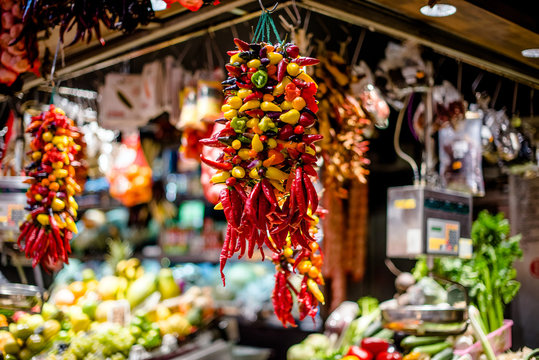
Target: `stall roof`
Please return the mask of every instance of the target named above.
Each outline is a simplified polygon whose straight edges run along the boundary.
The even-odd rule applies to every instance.
[[[367,1],[353,0],[295,0],[298,6],[402,39],[411,39],[451,57],[539,89],[539,59],[524,58],[520,52],[525,48],[539,47],[537,19],[521,3],[513,6],[502,0],[482,1],[446,0],[458,8],[456,14],[443,18],[426,17],[419,12],[419,8],[427,4],[427,0],[371,0]],[[260,9],[257,0],[223,0],[220,5],[206,7],[194,13],[186,11],[178,5],[166,11],[158,13],[159,22],[144,28],[131,35],[109,33],[105,34],[106,46],[102,47],[95,41],[89,44],[79,44],[65,50],[65,67],[57,68],[56,77],[65,78],[72,77],[159,49],[169,45],[177,44],[208,31],[225,28],[231,24],[247,20],[258,15]],[[26,81],[25,90],[44,83],[42,79]],[[44,44],[53,51],[58,39],[53,37]],[[288,1],[279,5],[281,7],[290,6],[292,2]],[[270,7],[274,1],[263,1]]]

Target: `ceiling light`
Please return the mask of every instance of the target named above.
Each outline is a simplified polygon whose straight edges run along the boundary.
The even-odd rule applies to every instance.
[[[167,4],[165,1],[161,0],[151,0],[152,8],[155,11],[161,11],[166,9],[167,8]]]
[[[522,50],[521,53],[524,57],[531,58],[539,58],[539,48],[530,48],[528,49]]]
[[[456,13],[457,9],[455,6],[448,4],[436,4],[433,6],[426,5],[420,8],[420,11],[423,15],[433,17],[444,17],[452,15]]]

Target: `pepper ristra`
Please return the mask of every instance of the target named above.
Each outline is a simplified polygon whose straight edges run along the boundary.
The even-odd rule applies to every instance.
[[[220,259],[222,271],[227,260],[235,254],[251,257],[257,248],[264,257],[263,247],[268,249],[279,258],[287,246],[295,249],[299,253],[312,253],[311,244],[315,243],[310,230],[314,214],[318,207],[318,196],[312,182],[317,176],[316,165],[316,149],[313,143],[321,139],[314,129],[318,107],[315,97],[317,87],[312,78],[305,73],[302,66],[316,65],[319,60],[299,56],[299,47],[290,43],[249,43],[235,38],[237,50],[229,51],[230,61],[225,65],[229,78],[223,82],[225,98],[225,103],[222,108],[224,118],[217,121],[225,124],[225,128],[210,139],[202,140],[203,145],[222,148],[223,152],[218,159],[212,160],[201,157],[202,161],[219,170],[211,182],[229,185],[221,192],[220,203],[215,207],[224,210],[228,225]],[[305,284],[299,291],[305,304],[311,303],[308,314],[313,316],[322,292],[317,292],[318,283],[305,280]],[[293,323],[287,313],[292,309],[287,307],[285,311],[276,312],[284,325]],[[286,285],[278,271],[276,289]],[[285,301],[292,298],[283,293],[278,295]]]
[[[27,209],[29,213],[26,219],[20,227],[20,234],[18,240],[18,245],[28,258],[33,258],[32,267],[40,263],[47,270],[53,269],[58,262],[70,263],[68,257],[71,250],[69,243],[73,233],[77,233],[76,222],[78,207],[73,196],[82,192],[82,188],[75,180],[76,170],[80,165],[78,154],[82,147],[75,142],[81,135],[73,120],[69,119],[62,110],[50,104],[50,109],[33,118],[26,131],[33,136],[30,146],[31,150],[29,155],[32,160],[26,171],[30,179],[25,181],[31,185],[27,191]]]

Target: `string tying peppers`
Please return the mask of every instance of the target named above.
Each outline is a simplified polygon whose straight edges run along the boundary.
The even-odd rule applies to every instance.
[[[225,128],[211,138],[202,141],[203,145],[221,148],[223,153],[216,159],[208,159],[201,155],[201,160],[219,171],[212,179],[212,183],[224,183],[228,187],[221,191],[219,203],[215,209],[223,209],[228,222],[226,235],[220,258],[221,274],[224,283],[223,269],[227,260],[236,254],[251,257],[256,249],[264,256],[263,248],[266,247],[279,257],[287,246],[309,254],[314,240],[310,232],[310,226],[318,206],[318,196],[311,180],[318,176],[314,166],[317,160],[314,143],[323,137],[315,133],[313,127],[317,119],[318,104],[315,98],[317,86],[313,79],[303,71],[302,66],[318,64],[317,59],[299,56],[299,48],[293,44],[248,43],[234,38],[237,50],[229,51],[230,60],[226,67],[229,78],[223,82],[225,99],[222,109],[224,118],[216,121],[225,124]],[[291,308],[283,305],[285,310],[275,312],[284,324],[293,324],[288,315]],[[278,291],[279,303],[286,304],[292,297]],[[278,272],[276,289],[287,285]],[[312,317],[317,311],[307,311]]]
[[[50,109],[33,118],[26,130],[33,138],[30,144],[31,151],[29,153],[32,161],[26,169],[27,175],[32,178],[26,181],[31,185],[27,192],[27,209],[29,213],[25,221],[20,228],[21,232],[18,239],[18,247],[24,251],[27,258],[33,258],[32,267],[40,263],[47,270],[51,270],[58,262],[69,263],[68,256],[71,251],[70,242],[73,233],[77,233],[76,222],[78,206],[73,196],[82,191],[81,186],[75,181],[76,169],[80,166],[79,153],[82,147],[75,142],[81,135],[73,120],[69,119],[62,110],[50,104]]]

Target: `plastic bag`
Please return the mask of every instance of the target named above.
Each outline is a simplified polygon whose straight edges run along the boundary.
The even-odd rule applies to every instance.
[[[115,161],[111,170],[107,173],[107,178],[110,184],[110,195],[118,200],[128,207],[143,203],[149,202],[152,198],[152,171],[147,162],[142,151],[139,134],[133,134],[124,137],[116,155],[114,157]]]
[[[484,122],[489,129],[492,135],[492,139],[498,155],[501,160],[508,162],[516,159],[521,148],[518,132],[511,126],[511,123],[504,110],[497,111],[490,109],[486,111]]]
[[[442,127],[439,132],[439,143],[440,173],[441,183],[444,188],[470,193],[477,196],[483,196],[485,191],[482,170],[481,141],[481,118],[462,120],[453,126]]]
[[[371,72],[367,64],[362,60],[359,65],[354,67],[353,70],[355,77],[360,78],[358,82],[351,84],[351,91],[361,100],[363,108],[376,127],[380,129],[385,129],[389,124],[388,119],[390,112],[389,106],[382,96],[379,89],[374,86],[374,80]]]
[[[212,122],[220,117],[221,111],[221,107],[223,100],[221,93],[221,83],[218,81],[200,79],[202,80],[198,80],[197,88],[197,97],[196,102],[197,116],[200,121]]]

